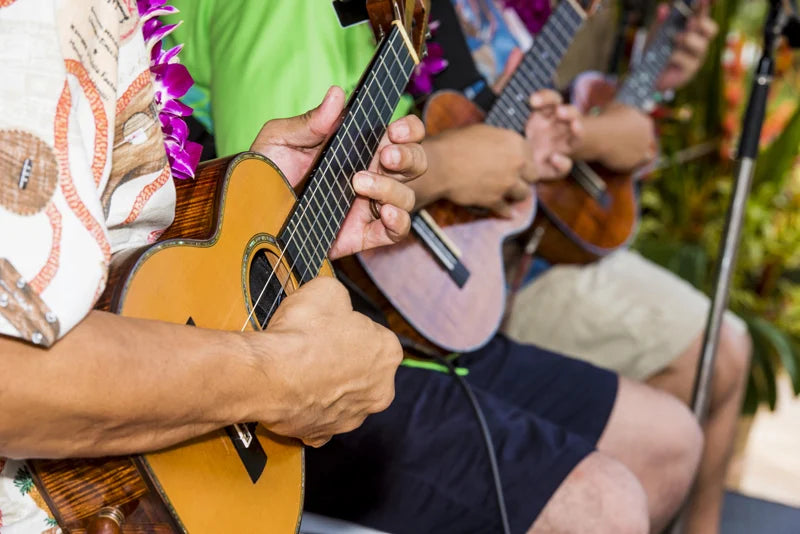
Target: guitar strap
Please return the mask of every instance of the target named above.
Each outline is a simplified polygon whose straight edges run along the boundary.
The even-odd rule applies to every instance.
[[[486,111],[490,109],[496,97],[484,77],[478,72],[471,52],[469,48],[458,17],[451,0],[433,0],[431,8],[431,21],[438,22],[439,26],[431,40],[441,45],[449,66],[433,78],[434,90],[455,90],[463,93]]]

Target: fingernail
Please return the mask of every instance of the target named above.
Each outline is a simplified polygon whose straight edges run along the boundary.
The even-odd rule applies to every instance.
[[[410,130],[407,124],[403,121],[399,121],[394,123],[392,127],[393,133],[395,135],[404,138],[408,137]]]
[[[555,153],[554,155],[553,153],[553,162],[559,165],[564,164],[562,165],[566,165],[570,163],[570,159],[567,157],[559,153]]]
[[[357,189],[366,190],[370,190],[375,180],[371,175],[364,173],[357,173],[354,178],[354,184]]]
[[[388,153],[387,155],[388,161],[391,165],[396,166],[400,164],[401,158],[401,153],[399,147],[388,147]]]
[[[532,106],[537,107],[541,105],[542,104],[542,100],[540,96],[536,95],[531,97],[531,104]]]

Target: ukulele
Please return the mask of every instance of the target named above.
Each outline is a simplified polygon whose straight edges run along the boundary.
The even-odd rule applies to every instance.
[[[393,307],[412,328],[433,344],[448,351],[463,352],[477,349],[489,341],[499,327],[505,309],[506,287],[501,247],[506,239],[531,227],[537,204],[532,194],[528,199],[512,205],[512,216],[508,219],[493,217],[444,201],[436,202],[412,218],[412,236],[398,245],[361,253],[358,257],[367,275],[380,289]],[[525,123],[532,112],[527,102],[531,93],[551,86],[556,69],[588,13],[576,0],[563,0],[553,12],[507,85],[486,115],[460,92],[442,91],[430,95],[423,117],[429,135],[482,122],[524,134]],[[599,0],[588,0],[586,4],[593,10]]]
[[[539,213],[533,227],[532,239],[537,240],[535,253],[552,263],[590,263],[630,243],[638,224],[639,209],[635,183],[643,173],[638,170],[632,174],[619,174],[600,165],[576,161],[571,175],[564,180],[537,183]],[[673,52],[675,36],[682,31],[697,2],[678,0],[646,49],[639,64],[624,81],[618,91],[599,85],[589,95],[589,109],[603,107],[613,100],[650,114],[655,106],[655,87]]]
[[[367,6],[372,24],[381,38],[375,55],[349,101],[336,132],[329,138],[308,175],[303,192],[298,197],[279,169],[267,158],[251,152],[201,164],[195,180],[178,181],[175,221],[157,243],[114,257],[108,288],[100,301],[103,308],[124,315],[223,330],[263,330],[283,298],[314,277],[333,275],[326,255],[356,195],[351,185],[352,176],[369,165],[416,64],[426,32],[427,4],[421,0],[368,0]],[[298,440],[275,436],[257,422],[243,422],[166,449],[141,455],[94,459],[36,460],[29,462],[37,486],[64,532],[113,533],[142,533],[297,532],[303,505],[304,472],[303,447]]]

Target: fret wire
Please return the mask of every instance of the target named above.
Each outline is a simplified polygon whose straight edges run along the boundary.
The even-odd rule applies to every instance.
[[[492,114],[489,118],[492,120],[490,125],[495,126],[500,126],[506,129],[515,130],[516,132],[516,128],[510,123],[505,115],[501,113],[497,112]]]
[[[352,150],[358,158],[358,145],[352,137],[350,132],[348,129],[344,129],[344,133],[347,138],[348,144],[350,148],[347,153],[349,155]],[[352,184],[349,184],[349,191],[355,194],[355,192],[352,187]]]
[[[322,217],[306,218],[306,222],[305,229],[312,232],[317,241],[328,239],[336,233],[335,227],[328,220],[333,216],[341,217],[341,212],[335,213],[328,202],[328,195],[321,199],[317,197],[321,195],[312,195],[308,200],[304,201],[306,213],[310,213],[315,202],[317,206],[316,214],[319,215],[321,214],[330,215],[331,217]],[[324,228],[319,222],[323,218]]]
[[[566,29],[561,23],[560,19],[557,17],[553,19],[553,23],[549,25],[546,25],[543,31],[549,29],[550,32],[554,37],[561,45],[563,49],[567,49],[570,45],[570,41],[569,34]]]
[[[525,122],[517,118],[517,115],[511,114],[506,110],[499,115],[505,117],[506,121],[511,124],[511,129],[515,131],[520,132],[524,131]]]
[[[563,38],[564,50],[568,49],[571,43],[571,39],[570,36],[572,32],[561,25],[558,17],[554,17],[553,22],[554,33],[558,36]]]
[[[552,57],[548,54],[545,56],[538,56],[533,58],[533,61],[538,65],[541,70],[549,75],[556,70],[552,66],[540,61],[547,57]]]
[[[525,114],[531,113],[531,109],[529,103],[529,96],[536,90],[537,86],[532,86],[532,90],[528,90],[523,84],[523,79],[521,78],[517,80],[509,80],[509,83],[501,94],[500,98],[506,98],[518,104],[519,110]]]
[[[501,98],[498,104],[500,104],[505,116],[509,119],[516,129],[523,130],[528,116],[530,115],[530,109],[527,109],[520,113],[520,109],[512,99],[509,103],[509,98]]]
[[[523,63],[518,70],[518,80],[521,82],[526,82],[529,87],[529,92],[534,92],[546,85],[547,72],[541,73],[541,67],[537,65],[535,59],[532,58],[528,61]]]
[[[648,92],[647,98],[636,107],[640,107],[650,99],[655,91],[655,84],[660,74],[665,68],[674,47],[674,39],[679,27],[685,25],[686,17],[674,7],[651,44],[645,52],[645,58],[650,58],[647,63],[639,68],[640,73],[637,77],[629,76],[623,84],[620,91],[621,97],[630,97],[631,93],[635,93],[634,100],[639,100],[639,93],[643,90]]]
[[[542,68],[537,66],[528,70],[520,71],[520,79],[528,82],[532,89],[531,93],[541,89],[549,85],[547,79],[552,76],[552,72],[542,72]]]
[[[565,50],[559,43],[554,42],[550,31],[544,31],[539,34],[545,42],[550,45],[551,50],[555,50],[557,55],[563,54]]]
[[[531,110],[527,103],[527,100],[520,100],[516,98],[517,92],[511,90],[510,86],[511,82],[509,80],[509,86],[502,92],[495,105],[501,104],[505,108],[513,108],[517,114],[523,118],[523,120],[530,114]]]
[[[522,94],[530,94],[535,91],[535,86],[525,75],[524,77],[523,69],[519,68],[515,74],[510,79],[507,86],[503,89],[502,94],[509,90],[513,90],[517,93]]]
[[[542,88],[546,85],[546,78],[550,75],[549,73],[550,69],[538,62],[536,56],[540,54],[539,47],[537,47],[537,53],[533,54],[523,62],[524,69],[522,70],[518,69],[523,79],[527,79],[534,89],[534,90]]]
[[[339,180],[334,180],[334,183],[340,195],[339,199],[340,198],[348,199],[350,192],[347,187],[343,187]],[[342,169],[346,168],[339,159],[337,154],[337,150],[333,149],[330,153],[332,158],[337,162],[338,168]],[[341,216],[346,212],[339,204],[338,202],[333,205],[340,210],[336,215]],[[320,207],[319,202],[318,203],[318,207]],[[344,157],[347,158],[346,154]],[[327,199],[326,202],[326,207],[327,205]]]

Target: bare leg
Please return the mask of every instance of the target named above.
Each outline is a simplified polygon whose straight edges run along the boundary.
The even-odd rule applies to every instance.
[[[596,451],[588,456],[571,472],[551,498],[527,533],[532,534],[646,534],[649,530],[647,498],[637,478],[619,461]]]
[[[747,333],[738,331],[727,319],[723,324],[718,355],[715,365],[715,371],[708,417],[704,427],[705,443],[697,480],[690,505],[687,527],[690,534],[711,534],[719,532],[725,475],[729,462],[749,366],[751,343]],[[689,348],[666,369],[648,380],[650,385],[673,394],[686,403],[690,403],[702,339],[700,335]]]
[[[652,532],[659,532],[665,527],[684,500],[694,479],[702,448],[702,433],[690,411],[672,396],[642,384],[621,378],[617,400],[605,430],[598,443],[598,450],[624,464],[639,480],[646,494]]]

